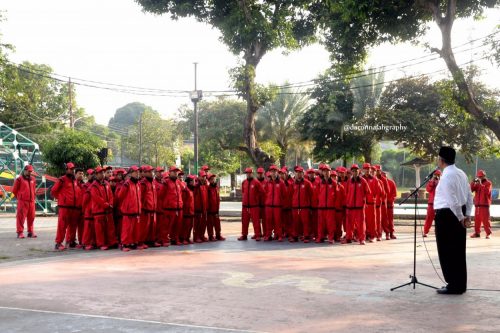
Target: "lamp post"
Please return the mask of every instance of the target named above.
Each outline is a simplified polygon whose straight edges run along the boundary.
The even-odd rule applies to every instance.
[[[197,64],[195,61],[194,66],[194,90],[190,94],[190,98],[193,103],[194,107],[194,173],[196,174],[198,171],[198,117],[197,104],[202,98],[202,91],[197,89]]]

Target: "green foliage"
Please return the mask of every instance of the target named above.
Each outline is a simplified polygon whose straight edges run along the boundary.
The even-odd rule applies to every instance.
[[[58,175],[64,173],[64,163],[71,161],[77,166],[85,169],[96,167],[99,163],[97,152],[102,148],[106,147],[106,143],[90,133],[79,131],[73,131],[68,128],[56,134],[50,139],[46,141],[42,148],[43,159],[49,163],[48,172],[50,174]]]

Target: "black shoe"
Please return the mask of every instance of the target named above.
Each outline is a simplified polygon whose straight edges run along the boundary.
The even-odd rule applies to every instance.
[[[70,242],[67,247],[71,248],[75,248],[77,245],[77,243],[73,241],[74,242]]]
[[[454,290],[452,289],[448,289],[448,287],[443,287],[435,291],[439,294],[454,294],[459,295],[465,293],[465,291]]]

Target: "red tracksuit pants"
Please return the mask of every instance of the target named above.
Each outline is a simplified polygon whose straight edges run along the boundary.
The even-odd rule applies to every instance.
[[[77,237],[78,235],[78,240],[79,244],[83,244],[84,221],[83,216],[81,210],[78,215],[76,212],[74,218],[76,219],[71,221],[70,222],[66,230],[66,241],[69,243],[76,242]]]
[[[143,212],[140,217],[140,222],[142,230],[140,231],[142,232],[141,237],[139,240],[143,242],[154,243],[156,240],[156,234],[157,222],[156,213],[154,212]]]
[[[309,239],[310,235],[310,209],[306,208],[307,209],[292,209],[292,222],[293,220],[292,235],[293,237],[297,237],[303,234],[304,239]]]
[[[375,207],[375,214],[376,234],[376,238],[381,238],[383,229],[382,226],[382,210],[387,208],[382,204],[380,205]]]
[[[176,226],[180,224],[179,220],[181,217],[178,211],[171,210],[167,210],[161,214],[157,222],[157,229],[158,241],[163,244],[168,243],[172,237],[171,233],[172,229],[172,226]]]
[[[120,238],[123,245],[137,244],[139,241],[137,237],[138,233],[136,229],[138,229],[140,224],[140,219],[139,215],[128,215],[122,216],[121,227],[121,234]]]
[[[114,226],[113,216],[111,212],[108,214],[98,215],[94,216],[94,226],[96,242],[96,246],[99,247],[108,246],[112,246],[117,244],[116,232]]]
[[[207,230],[208,236],[210,239],[214,238],[214,231],[215,233],[215,237],[219,237],[221,234],[221,225],[219,215],[214,213],[208,213],[207,217],[208,221],[207,226],[208,224]]]
[[[376,215],[375,204],[367,204],[366,203],[364,212],[365,216],[366,232],[366,237],[371,238],[371,239],[376,238]]]
[[[24,223],[26,220],[27,224],[28,233],[34,233],[35,206],[35,202],[19,200],[17,202],[16,221],[16,225],[17,233],[22,233],[24,230]]]
[[[435,217],[435,212],[432,203],[428,203],[427,212],[424,227],[424,234],[428,234],[430,230]]]
[[[284,234],[289,237],[293,236],[294,231],[293,229],[294,225],[293,221],[292,210],[291,208],[284,208],[283,210],[282,208],[281,223],[281,228]]]
[[[247,236],[248,234],[250,219],[252,220],[253,227],[255,236],[257,237],[261,237],[262,235],[260,223],[260,207],[244,208],[246,207],[242,208],[242,236]]]
[[[336,222],[335,216],[336,214],[335,208],[323,208],[319,210],[319,216],[318,227],[317,231],[319,240],[323,240],[326,234],[329,241],[335,240]]]
[[[265,211],[265,207],[260,207],[260,211],[259,215],[261,226],[262,235],[264,236],[266,232],[267,228],[266,223]]]
[[[475,232],[476,234],[480,234],[481,226],[482,224],[487,235],[489,235],[493,232],[491,230],[490,215],[490,211],[489,207],[485,206],[485,207],[480,206],[480,207],[476,206],[475,211],[474,224]]]
[[[318,208],[311,208],[310,213],[310,217],[311,233],[311,237],[312,237],[316,239],[318,236],[318,223],[319,215]]]
[[[94,246],[96,245],[95,234],[94,223],[94,219],[92,218],[86,218],[85,217],[84,222],[83,245],[87,246]]]
[[[265,218],[266,216],[266,225],[265,238],[271,238],[274,230],[274,237],[282,238],[283,231],[282,230],[282,208],[278,207],[266,207]]]
[[[55,243],[59,244],[64,242],[66,236],[66,243],[70,244],[68,243],[75,241],[78,222],[81,216],[81,211],[77,209],[64,208],[60,207],[58,214],[58,222],[56,234]],[[73,237],[73,239],[70,238]]]
[[[366,229],[364,217],[364,209],[347,209],[347,213],[346,218],[347,218],[346,223],[347,230],[346,231],[346,240],[352,240],[353,238],[354,229],[356,229],[358,241],[365,241],[365,235]]]
[[[190,241],[191,235],[193,229],[194,223],[194,215],[183,215],[183,222],[182,224],[183,230],[181,238],[182,241]]]
[[[388,234],[394,233],[394,220],[393,216],[394,211],[393,204],[388,204],[386,218],[386,222],[384,225],[384,220],[382,221],[382,225],[385,233],[390,233]]]
[[[345,210],[343,209],[336,209],[335,216],[335,224],[334,240],[336,241],[340,241],[340,238],[341,240],[343,234],[343,230],[345,230]]]
[[[195,218],[193,236],[196,240],[205,240],[205,234],[207,227],[207,213],[205,212],[196,212],[195,214]]]

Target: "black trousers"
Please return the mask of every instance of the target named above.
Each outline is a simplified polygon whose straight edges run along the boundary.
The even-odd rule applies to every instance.
[[[448,284],[448,289],[460,292],[465,292],[467,285],[466,250],[466,229],[449,208],[436,210],[435,221],[435,230],[438,254],[440,263],[445,280]]]

